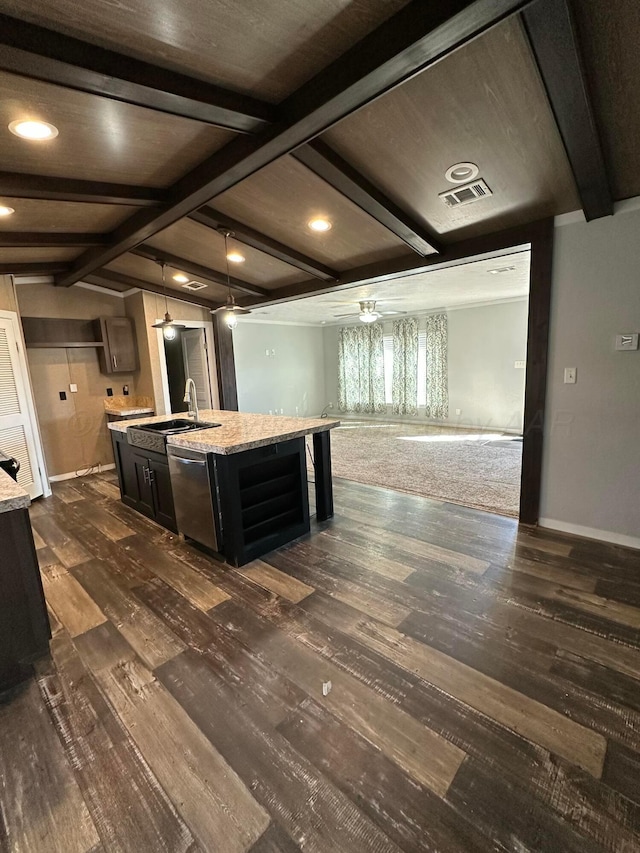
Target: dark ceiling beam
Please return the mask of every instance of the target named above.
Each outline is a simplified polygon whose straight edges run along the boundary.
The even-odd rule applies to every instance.
[[[109,235],[104,234],[82,233],[46,232],[0,232],[0,247],[28,247],[32,248],[49,247],[69,247],[100,246],[109,245]]]
[[[240,132],[255,132],[275,119],[275,108],[256,99],[226,90],[212,84],[117,53],[6,15],[0,15],[0,69],[33,79],[172,114]]]
[[[24,262],[18,263],[4,262],[0,264],[0,275],[39,275],[43,276],[59,274],[69,270],[69,262]]]
[[[576,182],[585,218],[589,220],[613,214],[613,200],[601,145],[597,130],[581,59],[576,30],[567,0],[537,0],[521,15],[564,145]]]
[[[141,244],[130,253],[159,263],[164,263],[178,271],[182,271],[197,278],[203,278],[226,287],[227,283],[226,274],[147,244]],[[230,284],[232,289],[253,296],[264,296],[268,294],[267,290],[258,286],[230,276]]]
[[[449,0],[425,4],[423,0],[412,0],[407,5],[285,100],[279,107],[282,120],[253,136],[239,136],[176,182],[169,192],[172,201],[158,209],[138,211],[114,231],[112,244],[104,249],[88,251],[75,261],[71,273],[58,277],[57,285],[69,286],[209,202],[212,198],[229,189],[270,163],[312,139],[351,113],[440,60],[462,45],[526,6],[531,0]]]
[[[141,207],[156,206],[166,199],[163,191],[153,188],[48,176],[7,172],[0,172],[0,196],[7,197],[58,201],[137,206]]]
[[[423,256],[441,251],[436,235],[415,220],[324,142],[317,139],[293,151],[293,157],[345,197],[398,237],[417,253]]]
[[[324,280],[338,280],[340,276],[338,272],[293,249],[226,215],[209,207],[204,207],[188,215],[190,219],[214,230],[226,229],[232,232],[237,241],[273,257],[287,264],[298,268],[311,275]]]
[[[90,284],[107,287],[109,283],[128,285],[131,289],[135,288],[163,296],[170,298],[204,307],[210,310],[217,308],[221,304],[194,294],[178,291],[168,287],[166,289],[160,284],[150,282],[108,270],[99,270],[94,273],[85,277],[83,281]]]
[[[250,299],[242,301],[244,306],[258,307],[308,296],[347,290],[357,285],[391,280],[425,272],[434,267],[444,267],[473,262],[480,257],[500,252],[526,250],[532,241],[548,230],[550,220],[542,220],[495,233],[465,240],[444,247],[442,253],[421,257],[411,254],[387,260],[379,261],[346,271],[338,284],[321,283],[313,279],[271,290],[268,299]]]

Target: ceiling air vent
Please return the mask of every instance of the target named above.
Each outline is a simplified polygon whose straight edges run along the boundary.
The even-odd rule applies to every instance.
[[[492,192],[486,183],[483,179],[479,179],[463,186],[459,186],[454,189],[445,191],[439,194],[439,198],[449,207],[456,207],[460,205],[468,204],[482,199],[491,196]]]
[[[183,288],[188,290],[195,291],[201,290],[207,287],[208,285],[204,283],[193,280],[182,285]]]

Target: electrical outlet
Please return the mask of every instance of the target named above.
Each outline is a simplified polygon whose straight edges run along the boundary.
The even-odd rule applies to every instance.
[[[332,409],[334,408],[334,404],[331,402],[330,402],[327,407],[328,409]]]
[[[106,388],[106,392],[108,397],[109,397],[113,396],[113,388]]]
[[[455,411],[456,415],[461,415],[461,409],[457,408]]]
[[[69,389],[71,393],[77,393],[78,389],[78,385],[73,383],[69,385]]]
[[[639,333],[628,333],[616,335],[615,349],[618,351],[631,351],[638,350],[639,340]]]
[[[61,401],[65,401],[67,398],[66,392],[64,391],[60,391],[59,393],[59,397]]]
[[[267,357],[271,356],[270,355],[270,350],[267,348],[265,351],[266,358]]]
[[[573,367],[566,367],[564,370],[564,384],[576,384],[577,380],[577,368]]]

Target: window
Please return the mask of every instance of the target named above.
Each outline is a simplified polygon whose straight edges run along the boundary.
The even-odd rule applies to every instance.
[[[426,330],[423,329],[418,331],[418,369],[417,380],[418,406],[422,407],[426,406]],[[384,353],[385,402],[388,406],[392,405],[393,358],[393,335],[389,334],[385,334],[383,339]]]

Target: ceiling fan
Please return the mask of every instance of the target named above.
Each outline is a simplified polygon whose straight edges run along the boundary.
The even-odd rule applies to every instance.
[[[376,311],[376,300],[359,301],[360,313],[352,313],[333,316],[337,319],[342,319],[359,317],[362,322],[371,323],[384,316],[389,316],[407,314],[403,311]]]

